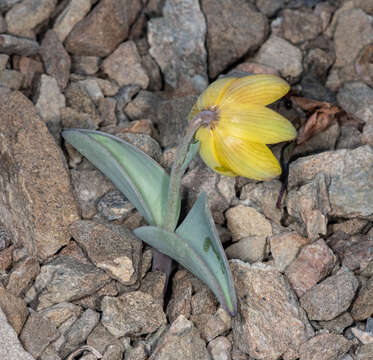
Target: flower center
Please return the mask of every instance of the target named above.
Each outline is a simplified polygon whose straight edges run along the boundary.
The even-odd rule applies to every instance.
[[[212,106],[202,111],[197,115],[202,119],[202,126],[207,127],[209,127],[211,130],[215,128],[219,120],[219,112],[217,107],[216,106]]]

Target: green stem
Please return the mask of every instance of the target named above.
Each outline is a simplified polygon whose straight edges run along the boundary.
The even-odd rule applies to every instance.
[[[196,115],[189,123],[183,138],[177,149],[175,160],[172,167],[168,195],[168,202],[165,220],[163,226],[164,229],[172,232],[175,230],[178,220],[178,211],[177,207],[183,173],[184,173],[183,165],[189,150],[189,147],[197,130],[203,125],[207,125],[215,117],[215,113],[209,110],[205,110]]]

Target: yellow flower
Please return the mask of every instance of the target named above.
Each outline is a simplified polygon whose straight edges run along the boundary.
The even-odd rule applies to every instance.
[[[279,77],[272,75],[254,75],[241,78],[225,78],[215,81],[200,95],[189,116],[189,121],[202,110],[209,110],[213,112],[212,120],[206,125],[199,128],[195,136],[200,142],[200,154],[205,163],[216,172],[228,176],[242,176],[257,180],[269,180],[281,174],[281,168],[277,160],[270,150],[266,145],[294,139],[296,135],[296,130],[288,120],[265,106],[284,96],[289,90],[289,85]]]

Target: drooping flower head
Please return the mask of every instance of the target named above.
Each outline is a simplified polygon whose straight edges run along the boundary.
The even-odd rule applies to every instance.
[[[290,140],[295,138],[296,130],[288,120],[265,106],[284,96],[289,90],[289,85],[279,77],[272,75],[253,75],[242,78],[225,78],[215,81],[200,95],[189,116],[189,120],[202,111],[207,110],[212,112],[211,121],[198,129],[195,136],[200,142],[200,154],[205,163],[216,172],[228,176],[242,176],[257,180],[270,180],[281,174],[281,168],[277,160],[270,150],[266,145]]]

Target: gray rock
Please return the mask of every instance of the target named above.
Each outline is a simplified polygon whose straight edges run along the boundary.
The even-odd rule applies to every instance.
[[[21,1],[22,0],[2,0],[0,4],[0,10],[1,12],[5,12],[11,8],[14,5]]]
[[[300,360],[336,360],[340,359],[351,348],[352,342],[348,340],[341,335],[329,334],[320,334],[311,339],[302,345],[300,349]]]
[[[86,129],[90,129],[94,130],[97,129],[97,125],[93,121],[90,115],[76,110],[70,107],[64,107],[60,109],[61,125],[63,129],[76,128]]]
[[[370,87],[363,83],[359,82],[355,82],[351,83],[347,83],[338,91],[337,98],[339,104],[346,112],[350,113],[355,116],[367,123],[373,124],[373,91]]]
[[[185,188],[185,195],[187,195],[188,203],[188,208],[190,209],[201,192],[205,192],[208,198],[211,212],[216,223],[223,224],[225,220],[223,213],[227,210],[232,202],[235,198],[235,179],[227,177],[221,176],[208,168],[203,164],[188,171],[183,179],[182,184]]]
[[[87,339],[87,344],[93,347],[101,353],[104,353],[107,348],[111,345],[115,345],[119,346],[124,347],[121,341],[112,335],[100,322],[93,330],[89,335]]]
[[[303,343],[313,336],[313,330],[304,312],[299,305],[295,295],[284,277],[278,270],[260,263],[249,265],[238,260],[230,261],[235,282],[238,299],[239,313],[233,320],[233,341],[239,350],[255,358],[276,359],[288,351],[297,352]]]
[[[288,40],[294,44],[298,44],[308,40],[311,40],[315,38],[321,33],[322,29],[322,19],[316,14],[312,10],[305,8],[301,8],[296,10],[286,9],[282,12],[283,20],[282,25],[284,38]]]
[[[157,301],[163,306],[164,298],[164,293],[166,281],[166,276],[164,272],[158,271],[152,271],[147,273],[141,282],[141,287],[140,285],[139,291],[150,294],[153,298],[153,299]]]
[[[371,357],[373,350],[373,343],[369,343],[371,344],[366,344],[361,346],[357,353],[357,360],[369,360],[373,357]]]
[[[133,212],[135,208],[118,190],[115,190],[107,193],[98,200],[97,206],[98,214],[105,219],[109,221],[117,220],[122,222],[126,218]]]
[[[239,259],[246,262],[250,263],[254,263],[258,261],[262,261],[264,257],[267,242],[265,236],[252,236],[248,237],[244,237],[237,242],[227,247],[225,250],[228,259]]]
[[[326,245],[325,240],[321,239],[313,243],[305,246],[300,251],[299,255],[293,263],[289,265],[285,272],[294,290],[299,297],[303,295],[306,291],[310,289],[329,274],[333,269],[337,260],[331,249]]]
[[[341,263],[352,271],[358,270],[361,272],[365,270],[369,265],[373,259],[373,239],[371,236],[358,234],[350,237],[342,232],[335,232],[328,240],[328,244],[339,257],[341,261]]]
[[[345,268],[343,268],[334,275],[329,277],[306,292],[300,299],[301,306],[304,308],[307,313],[310,320],[331,320],[347,310],[353,299],[358,286],[358,281],[355,277],[352,272]]]
[[[345,125],[347,126],[341,126],[340,129],[340,136],[337,143],[336,148],[337,149],[354,149],[362,145],[362,141],[361,139],[362,135],[360,131],[353,126],[349,126]]]
[[[150,45],[149,51],[160,67],[164,75],[166,84],[175,89],[182,87],[186,87],[199,94],[207,85],[208,81],[207,77],[206,52],[204,45],[206,30],[206,24],[198,0],[183,0],[173,1],[167,0],[163,8],[163,17],[151,19],[148,23],[148,41]]]
[[[223,309],[219,308],[215,314],[208,316],[207,320],[200,329],[201,333],[201,337],[207,341],[205,342],[209,342],[214,339],[220,336],[228,333],[232,326],[232,319],[230,315]]]
[[[37,313],[32,313],[28,318],[24,326],[20,335],[20,339],[22,343],[26,350],[32,354],[36,358],[38,358],[49,344],[59,336],[58,330],[56,328],[49,320],[45,318],[41,315]]]
[[[48,319],[54,326],[58,328],[65,322],[71,318],[77,319],[81,315],[82,311],[82,307],[66,302],[62,302],[47,308],[39,312],[39,314]]]
[[[144,134],[139,134],[125,133],[123,134],[117,134],[118,137],[132,144],[144,152],[152,158],[159,163],[161,159],[162,155],[162,151],[160,146],[157,141],[148,135]]]
[[[300,223],[303,223],[308,237],[313,240],[317,239],[320,235],[327,235],[327,230],[328,214],[331,210],[328,194],[329,177],[324,174],[318,174],[311,182],[300,187],[299,189],[290,191],[286,200],[287,208],[290,215],[295,217]]]
[[[14,243],[25,245],[30,255],[45,258],[57,252],[60,247],[67,244],[69,240],[68,225],[79,218],[77,206],[71,190],[70,180],[63,155],[43,123],[36,114],[32,103],[20,93],[13,93],[1,97],[0,104],[0,131],[2,138],[0,149],[4,159],[1,163],[1,184],[0,211],[2,222],[13,233]],[[14,134],[19,134],[15,138]]]
[[[119,345],[109,345],[104,354],[102,358],[102,360],[122,360],[124,351],[122,347]]]
[[[99,78],[95,78],[95,79],[101,90],[105,97],[106,96],[114,96],[118,93],[119,89],[119,87],[115,82],[108,80]]]
[[[141,255],[142,243],[128,230],[122,226],[106,224],[106,225],[86,220],[82,220],[74,223],[70,226],[70,232],[73,237],[84,250],[87,254],[90,260],[98,267],[102,269],[106,272],[113,278],[119,281],[125,285],[132,285],[137,281],[139,274],[139,268],[141,261]]]
[[[4,70],[0,71],[0,86],[6,88],[8,88],[12,90],[18,90],[22,87],[24,80],[24,76],[21,72],[14,70]]]
[[[9,55],[4,54],[0,54],[0,70],[5,70],[9,60]]]
[[[160,104],[161,100],[158,95],[154,93],[149,91],[145,91],[141,90],[135,98],[126,105],[124,110],[126,114],[131,120],[142,119],[147,118],[152,120],[156,120],[157,115],[154,109],[157,109]]]
[[[151,295],[138,291],[126,293],[118,297],[104,297],[101,304],[103,313],[102,318],[102,323],[110,333],[117,337],[128,336],[137,336],[154,332],[162,325],[166,323],[166,317],[160,304],[153,299]]]
[[[331,332],[342,334],[345,329],[353,324],[354,320],[350,314],[349,312],[345,312],[333,319],[328,321],[320,321],[319,323],[321,327]]]
[[[289,175],[289,187],[311,181],[318,173],[323,173],[330,176],[330,184],[328,188],[328,192],[331,209],[329,215],[349,218],[353,218],[357,217],[367,219],[373,218],[373,198],[372,183],[373,169],[371,165],[373,161],[373,150],[370,146],[366,145],[353,150],[341,150],[325,152],[320,154],[304,157],[291,163]]]
[[[92,97],[92,90],[86,82],[74,82],[69,84],[65,90],[66,103],[68,107],[70,107],[77,111],[88,114],[91,118],[96,127],[103,121],[99,116],[94,99]],[[100,90],[97,84],[96,85],[92,84],[96,90]]]
[[[172,324],[170,328],[160,340],[157,346],[149,359],[150,360],[172,360],[176,359],[193,360],[210,360],[211,358],[206,349],[205,342],[201,339],[197,329],[193,325],[193,323],[189,321],[181,314]]]
[[[18,334],[20,333],[28,315],[28,313],[25,301],[19,297],[16,296],[4,288],[0,287],[0,306],[1,310],[5,313],[8,323],[13,327],[14,331]]]
[[[142,64],[147,73],[147,74],[149,78],[149,82],[148,89],[151,91],[158,91],[162,89],[162,79],[160,69],[158,65],[152,57],[148,54],[145,55],[141,57]]]
[[[139,344],[132,348],[126,351],[126,353],[125,360],[146,360],[148,356],[148,355],[143,344],[139,343]]]
[[[105,98],[96,80],[94,79],[86,79],[84,80],[78,81],[78,83],[77,83],[81,89],[85,91],[85,93],[89,96],[96,106],[98,106],[100,101]]]
[[[243,0],[233,1],[203,0],[201,3],[202,9],[206,17],[208,31],[207,32],[207,42],[206,42],[208,54],[209,74],[210,78],[214,78],[229,66],[248,53],[251,53],[259,47],[266,38],[268,31],[268,24],[266,18],[260,13],[254,10],[251,5]],[[234,18],[234,24],[231,23]]]
[[[261,212],[268,218],[278,223],[280,223],[282,215],[282,210],[277,208],[276,203],[281,190],[282,185],[279,180],[274,180],[269,182],[254,183],[250,183],[243,186],[241,192],[240,196],[241,204],[257,208]]]
[[[115,189],[114,185],[98,170],[71,170],[71,174],[72,182],[82,213],[82,218],[92,218],[96,212],[96,204],[99,199],[106,193]]]
[[[4,53],[10,55],[14,54],[24,56],[29,56],[38,53],[40,47],[39,46],[38,42],[30,39],[4,34],[0,34],[0,49],[1,53]]]
[[[238,205],[238,206],[231,208],[227,211],[225,215],[227,220],[228,227],[232,234],[233,241],[237,241],[246,237],[255,236],[265,238],[272,235],[272,227],[270,222],[260,213],[252,207]]]
[[[165,148],[177,145],[184,134],[184,130],[187,124],[187,119],[192,107],[198,98],[195,96],[187,96],[185,97],[179,98],[161,102],[158,107],[157,112],[157,117],[153,121],[158,127],[160,134],[160,143]],[[174,115],[170,118],[170,114]]]
[[[351,314],[356,321],[364,320],[370,317],[373,313],[373,278],[370,278],[364,286],[360,289],[357,297],[354,302],[352,307]]]
[[[54,22],[53,29],[62,43],[70,33],[76,24],[81,21],[90,10],[92,5],[93,5],[93,1],[89,0],[74,0],[69,2],[61,13]]]
[[[21,295],[24,291],[28,289],[40,271],[40,267],[39,263],[36,259],[32,257],[28,257],[15,265],[11,272],[9,277],[9,281],[7,286],[7,290],[17,296]]]
[[[12,326],[7,323],[6,316],[0,308],[0,356],[2,359],[15,360],[36,360],[31,354],[24,350],[23,346],[22,346],[17,337],[17,335]]]
[[[172,291],[172,296],[168,304],[167,309],[167,315],[171,323],[173,323],[179,315],[183,315],[184,317],[189,318],[192,310],[191,307],[192,293],[193,289],[191,281],[188,275],[187,271],[178,271],[173,278]]]
[[[141,2],[138,0],[133,1],[127,0],[104,0],[99,3],[91,12],[74,26],[73,29],[67,37],[65,42],[66,48],[69,52],[75,55],[96,56],[107,56],[123,41],[127,39],[130,27],[136,18],[141,8]],[[79,10],[79,14],[84,13]]]
[[[93,75],[97,73],[99,69],[100,63],[100,58],[96,56],[81,56],[77,55],[72,57],[72,72],[85,75]],[[89,0],[87,1],[90,2]]]
[[[280,72],[282,76],[292,81],[298,78],[301,74],[303,70],[302,65],[302,54],[300,50],[285,40],[273,34],[261,47],[254,60],[260,64],[269,66]]]
[[[59,139],[60,136],[61,126],[60,109],[66,106],[64,95],[61,92],[61,91],[55,78],[47,75],[41,75],[37,90],[34,96],[34,101],[36,110],[38,114],[41,118],[46,124],[49,130],[56,139]]]
[[[256,0],[256,5],[259,10],[264,14],[269,17],[272,17],[279,10],[284,6],[285,1],[283,0],[274,1],[270,0]]]
[[[360,9],[352,9],[344,11],[339,14],[337,24],[334,35],[334,43],[336,55],[336,60],[335,65],[339,67],[346,66],[353,62],[362,48],[370,43],[371,43],[373,35],[372,19]]]
[[[298,254],[300,249],[311,241],[309,239],[301,236],[295,232],[284,232],[279,234],[274,235],[269,238],[271,253],[274,260],[274,265],[278,270],[283,271],[292,263]]]
[[[100,314],[90,309],[87,309],[74,323],[69,330],[65,333],[65,337],[66,341],[62,348],[59,350],[60,355],[64,358],[73,351],[77,349],[80,344],[84,343],[88,336],[96,326],[98,323],[100,318]]]
[[[101,67],[104,73],[108,75],[110,79],[115,80],[120,86],[133,85],[137,85],[144,89],[146,89],[149,83],[149,78],[146,72],[142,66],[141,59],[136,48],[136,44],[132,41],[127,41],[118,46],[118,48],[109,56],[105,59]]]
[[[65,49],[62,43],[54,30],[48,30],[43,39],[41,45],[40,52],[44,65],[47,74],[55,78],[61,90],[65,88],[69,80],[71,64],[70,56]]]
[[[67,256],[61,256],[41,267],[41,271],[35,281],[34,287],[37,292],[40,293],[38,310],[44,309],[50,306],[61,302],[75,300],[94,293],[110,281],[110,277],[103,271],[97,268],[93,265],[89,263],[84,263],[74,258]]]
[[[7,13],[5,17],[7,23],[8,31],[10,34],[32,38],[34,38],[35,34],[34,29],[39,25],[49,18],[55,8],[57,4],[57,0],[24,0],[18,4],[12,7]]]
[[[232,347],[232,346],[231,342],[225,337],[221,336],[213,340],[208,344],[207,348],[209,351],[213,360],[231,360],[230,352]]]
[[[318,79],[322,81],[326,80],[328,73],[328,71],[333,64],[335,59],[332,52],[329,52],[320,48],[316,48],[309,50],[304,59],[304,66],[307,73],[311,73]]]

